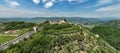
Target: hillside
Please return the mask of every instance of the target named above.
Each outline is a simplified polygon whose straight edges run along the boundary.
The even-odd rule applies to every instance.
[[[117,50],[115,49],[106,42],[100,37],[98,36],[100,35],[96,35],[87,30],[88,29],[82,28],[73,24],[70,24],[66,23],[64,24],[56,24],[52,25],[48,24],[45,25],[43,30],[36,34],[33,34],[35,35],[30,37],[27,39],[23,39],[25,40],[20,42],[20,43],[13,45],[12,45],[8,48],[7,49],[0,52],[1,53],[80,53],[78,52],[83,53],[117,53]]]
[[[13,22],[9,22],[1,23],[0,26],[0,45],[4,43],[17,37],[18,36],[19,36],[25,33],[26,32],[28,32],[29,31],[33,29],[31,28],[38,25],[34,23],[29,23],[16,21],[11,21]]]
[[[117,49],[120,50],[120,28],[118,28],[107,26],[98,26],[94,27],[91,31],[96,34],[99,34],[101,38],[102,38],[106,41],[111,45]]]
[[[109,26],[116,27],[120,28],[120,20],[113,20],[103,23],[103,26]]]

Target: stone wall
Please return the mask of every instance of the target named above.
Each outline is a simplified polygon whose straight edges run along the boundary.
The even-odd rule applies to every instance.
[[[56,21],[50,20],[49,23],[52,24],[59,24],[66,23],[66,20],[64,19],[62,20],[54,20]]]

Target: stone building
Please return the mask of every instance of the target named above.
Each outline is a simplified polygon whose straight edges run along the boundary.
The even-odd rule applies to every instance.
[[[50,20],[49,23],[52,24],[60,24],[68,22],[65,20],[67,19],[64,19],[60,20]]]

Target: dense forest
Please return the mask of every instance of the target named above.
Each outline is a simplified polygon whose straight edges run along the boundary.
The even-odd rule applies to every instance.
[[[95,34],[92,33],[88,30],[80,27],[76,25],[72,24],[64,23],[66,24],[56,24],[50,25],[52,24],[47,24],[45,25],[43,30],[36,34],[33,35],[35,36],[32,36],[26,39],[25,37],[24,41],[21,41],[21,42],[14,45],[12,45],[5,50],[1,51],[0,52],[1,53],[77,53],[81,52],[94,53],[117,53],[117,50],[104,41],[101,37],[96,37]]]
[[[101,37],[106,41],[112,46],[119,50],[120,50],[120,28],[113,27],[107,26],[98,26],[94,27],[91,31],[96,34],[99,34],[100,36]]]

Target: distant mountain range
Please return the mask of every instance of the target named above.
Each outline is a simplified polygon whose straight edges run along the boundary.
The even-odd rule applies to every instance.
[[[120,20],[113,20],[106,22],[101,25],[106,26],[116,27],[120,28]]]
[[[62,19],[66,19],[70,22],[77,23],[82,23],[86,24],[87,22],[87,24],[91,23],[95,23],[106,22],[112,20],[120,20],[120,18],[91,18],[77,17],[36,17],[34,18],[0,18],[0,22],[4,22],[17,21],[23,21],[28,22],[39,23],[43,22],[47,20],[55,20]]]

